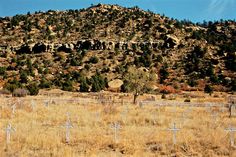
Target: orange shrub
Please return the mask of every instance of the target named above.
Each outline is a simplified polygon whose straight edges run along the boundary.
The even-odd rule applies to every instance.
[[[166,86],[164,85],[160,87],[160,93],[167,94],[176,93],[177,92],[176,89],[171,86]]]

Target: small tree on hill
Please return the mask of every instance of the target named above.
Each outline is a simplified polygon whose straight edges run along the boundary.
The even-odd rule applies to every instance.
[[[164,64],[161,68],[159,72],[160,74],[160,82],[161,84],[164,83],[164,82],[168,77],[169,76],[168,67],[167,63],[164,63]]]
[[[38,95],[39,91],[39,88],[37,84],[36,83],[32,83],[28,85],[27,88],[29,92],[30,95]]]
[[[213,93],[213,89],[211,85],[207,84],[204,89],[205,94],[206,93],[209,93],[211,95]]]
[[[105,79],[101,76],[101,74],[97,72],[93,77],[92,75],[91,81],[90,79],[92,86],[92,90],[91,88],[92,92],[98,92],[102,90],[106,87],[106,83]]]
[[[89,84],[87,83],[87,79],[83,78],[81,79],[80,88],[80,92],[88,92],[89,90]]]
[[[24,71],[20,71],[20,82],[23,83],[27,83],[28,81],[28,77],[26,72]]]

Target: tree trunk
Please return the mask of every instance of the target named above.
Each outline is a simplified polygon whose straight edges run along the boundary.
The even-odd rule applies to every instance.
[[[139,94],[137,93],[134,94],[133,104],[136,104],[136,101]]]

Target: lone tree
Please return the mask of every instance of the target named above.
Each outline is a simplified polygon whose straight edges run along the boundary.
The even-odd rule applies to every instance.
[[[150,89],[150,84],[153,82],[157,79],[154,74],[155,73],[151,73],[140,68],[138,69],[135,67],[129,67],[127,72],[124,77],[124,83],[122,86],[122,91],[127,92],[133,92],[134,97],[133,99],[133,103],[136,104],[137,97],[141,94],[142,94],[149,91]]]

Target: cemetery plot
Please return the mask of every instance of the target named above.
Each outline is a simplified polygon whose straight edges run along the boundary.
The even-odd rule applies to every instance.
[[[229,117],[229,112],[226,104],[202,103],[197,104],[166,101],[149,101],[145,100],[142,105],[134,105],[125,101],[120,100],[105,101],[100,97],[103,100],[93,100],[77,98],[71,99],[53,98],[43,98],[15,100],[7,99],[7,104],[2,106],[0,110],[0,156],[33,156],[37,154],[41,156],[65,156],[65,157],[78,156],[161,156],[236,156],[236,150],[235,146],[236,136],[236,117]]]

